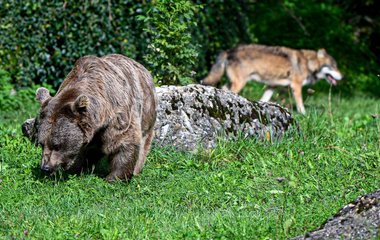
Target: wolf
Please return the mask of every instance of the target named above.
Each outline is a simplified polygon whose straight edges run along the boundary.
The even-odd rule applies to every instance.
[[[298,112],[304,114],[306,113],[302,97],[302,86],[313,84],[322,79],[326,79],[331,85],[336,85],[343,77],[337,66],[335,59],[327,53],[325,49],[320,49],[316,51],[305,49],[296,49],[280,46],[270,46],[252,44],[248,45],[243,45],[221,52],[217,58],[216,62],[211,68],[210,72],[201,82],[201,84],[208,85],[215,85],[219,82],[225,71],[230,81],[229,90],[236,93],[241,91],[248,81],[253,80],[268,85],[260,101],[269,101],[273,95],[274,87],[281,86],[290,86],[296,103]]]

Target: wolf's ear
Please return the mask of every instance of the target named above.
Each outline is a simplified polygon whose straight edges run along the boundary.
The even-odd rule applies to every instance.
[[[36,98],[40,103],[41,104],[51,97],[49,93],[49,90],[43,87],[41,87],[37,89],[36,94]]]
[[[86,110],[88,107],[90,103],[90,102],[89,98],[85,95],[80,95],[80,97],[79,95],[75,101],[74,105],[74,109],[78,112],[81,112],[86,111]]]
[[[327,54],[325,49],[323,48],[321,49],[319,49],[317,53],[317,57],[320,58],[326,57],[324,56]]]

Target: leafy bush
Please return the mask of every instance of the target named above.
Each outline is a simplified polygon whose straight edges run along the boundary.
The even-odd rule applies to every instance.
[[[190,0],[163,0],[161,1],[153,1],[149,11],[144,15],[139,15],[139,20],[143,21],[146,25],[145,30],[148,35],[149,43],[147,53],[144,57],[145,62],[147,63],[154,74],[157,84],[180,84],[184,85],[192,82],[195,73],[194,68],[198,54],[198,45],[193,43],[191,33],[192,27],[197,26],[193,16],[200,6],[194,5]]]
[[[11,81],[9,74],[5,71],[0,69],[0,111],[7,110],[17,107],[17,102],[14,101],[14,91],[13,86],[10,81]]]
[[[195,26],[194,15],[198,7],[188,0],[174,1],[161,0],[145,4],[141,1],[118,1],[98,0],[82,2],[74,1],[46,1],[27,0],[22,2],[16,1],[10,1],[0,8],[0,58],[4,68],[10,73],[14,82],[21,86],[31,85],[33,83],[48,83],[57,87],[72,67],[76,59],[82,56],[91,54],[100,56],[111,53],[122,53],[141,62],[157,74],[156,78],[167,84],[174,83],[190,83],[197,56],[196,45],[192,43],[190,28]],[[144,21],[137,21],[137,15],[141,16]]]
[[[141,4],[134,1],[110,1],[106,0],[80,1],[72,1],[25,0],[27,1],[8,1],[0,7],[0,58],[4,68],[10,73],[14,81],[19,85],[30,85],[34,83],[49,83],[57,87],[72,67],[76,59],[84,55],[104,55],[108,53],[123,53],[134,58],[136,57],[136,50],[140,45],[136,38],[136,33],[130,29],[137,24],[133,16],[137,11],[141,11]]]
[[[35,105],[35,91],[40,85],[31,84],[31,87],[18,89],[17,92],[11,82],[10,74],[5,71],[0,69],[0,111],[5,111],[26,110],[30,106]],[[53,95],[54,91],[51,86],[44,84],[44,87],[48,88]]]

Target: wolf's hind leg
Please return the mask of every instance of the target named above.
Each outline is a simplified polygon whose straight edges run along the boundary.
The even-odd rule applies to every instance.
[[[271,98],[274,92],[273,88],[267,88],[264,93],[260,100],[261,101],[268,102]]]
[[[231,82],[230,91],[231,91],[235,93],[239,93],[244,87],[246,85],[246,81],[240,78],[234,78],[233,82],[231,78]]]
[[[229,90],[235,93],[238,93],[243,89],[246,84],[247,81],[241,76],[240,76],[238,71],[234,68],[228,68],[227,70],[227,74],[230,80],[231,85]]]

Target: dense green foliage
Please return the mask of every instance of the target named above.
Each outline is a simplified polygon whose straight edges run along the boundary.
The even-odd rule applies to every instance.
[[[163,1],[154,1],[146,16],[140,14],[139,19],[146,24],[145,30],[148,35],[149,44],[147,47],[147,53],[144,57],[145,62],[147,63],[153,73],[158,84],[178,84],[185,85],[191,83],[195,74],[193,69],[197,55],[196,46],[192,45],[191,27],[196,26],[194,19],[194,14],[198,8],[191,2],[187,0],[163,0]]]
[[[309,116],[295,115],[302,130],[302,135],[290,135],[278,142],[262,142],[241,139],[235,142],[220,141],[216,149],[194,153],[182,153],[172,150],[153,147],[142,174],[128,183],[109,184],[102,179],[105,173],[101,166],[77,176],[71,175],[61,179],[42,175],[39,169],[41,150],[21,136],[20,125],[24,119],[34,114],[36,104],[25,103],[26,112],[18,111],[0,111],[0,239],[23,239],[27,236],[33,239],[157,239],[245,239],[249,238],[268,239],[283,239],[302,234],[317,227],[344,205],[358,196],[376,190],[380,185],[380,120],[370,116],[380,110],[379,101],[366,97],[342,98],[333,95],[330,110],[328,96],[322,94],[305,99]],[[243,94],[250,96],[261,93],[253,92],[250,85]]]
[[[49,83],[57,87],[72,67],[76,59],[87,54],[103,55],[109,53],[121,53],[136,59],[149,68],[160,84],[185,84],[203,78],[219,52],[242,43],[250,43],[255,42],[270,45],[281,45],[297,48],[317,49],[323,47],[335,57],[346,78],[337,89],[349,94],[359,90],[380,96],[379,63],[380,49],[378,44],[380,32],[380,15],[374,10],[379,8],[379,1],[350,1],[330,0],[321,2],[316,0],[257,1],[211,0],[206,1],[190,0],[115,1],[99,0],[81,2],[75,1],[45,1],[27,0],[1,2],[0,15],[0,51],[1,67],[10,73],[13,82],[21,86],[36,83]],[[328,85],[324,83],[317,86],[322,89],[326,89]]]
[[[34,104],[35,100],[35,90],[40,86],[33,84],[30,88],[26,88],[18,89],[18,91],[15,90],[13,84],[11,83],[11,79],[9,75],[6,71],[0,69],[0,111],[12,111],[27,112],[29,107]],[[49,91],[53,93],[55,92],[49,85],[43,85],[51,90]]]
[[[134,1],[121,1],[113,2],[105,0],[85,1],[66,1],[28,0],[26,1],[9,1],[1,4],[0,13],[0,56],[3,68],[11,73],[14,80],[20,85],[29,85],[34,82],[39,83],[43,82],[53,84],[57,87],[74,64],[75,60],[82,56],[91,54],[98,55],[104,55],[108,53],[121,53],[135,58],[137,53],[136,49],[142,36],[137,40],[135,31],[131,30],[136,23],[134,15],[139,8],[139,4],[135,4]]]

